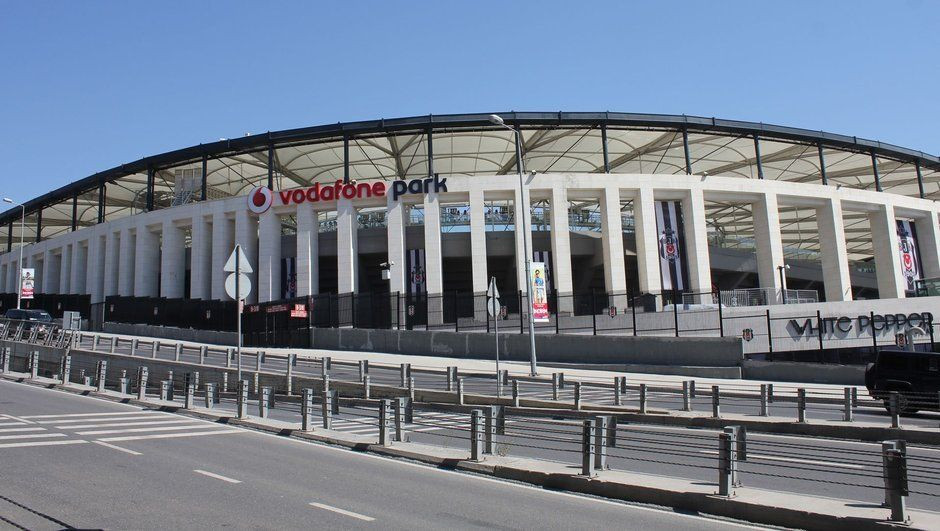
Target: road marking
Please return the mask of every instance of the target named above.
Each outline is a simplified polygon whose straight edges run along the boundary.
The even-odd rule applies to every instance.
[[[6,443],[0,444],[0,448],[30,447],[39,446],[52,446],[61,445],[82,444],[87,443],[90,441],[80,440],[60,440],[56,441],[37,441],[13,443]]]
[[[216,479],[235,484],[241,483],[241,481],[216,474],[195,468],[194,472]]]
[[[843,463],[837,463],[825,461],[813,460],[790,458],[748,453],[747,455],[749,459],[752,458],[764,460],[787,462],[802,464],[822,465],[823,466],[861,470],[868,468],[864,465],[858,465]],[[700,450],[700,453],[715,455],[720,453],[714,450]]]
[[[173,424],[193,423],[193,419],[170,419],[166,420],[155,420],[143,422],[120,422],[101,424],[66,425],[60,426],[56,426],[56,429],[67,429],[71,430],[95,428],[125,427],[140,426],[155,426]]]
[[[212,435],[233,434],[237,434],[252,433],[248,430],[229,429],[231,430],[218,430],[198,432],[176,433],[129,436],[100,438],[101,441],[113,442],[130,441],[155,439],[174,438]]]
[[[22,432],[37,431],[44,431],[46,428],[38,427],[21,427],[17,428],[0,428],[0,433]]]
[[[34,424],[36,423],[28,420],[25,420],[25,418],[16,417],[8,414],[3,414],[2,416],[15,421],[25,424]]]
[[[80,435],[102,435],[128,433],[154,432],[161,431],[187,430],[194,427],[190,421],[189,425],[175,426],[163,426],[139,428],[131,428],[108,430],[100,430],[84,431],[76,432]]]
[[[19,422],[4,422],[0,423],[0,427],[5,426],[22,426],[25,422],[21,422],[17,421]]]
[[[94,443],[106,447],[123,452],[133,455],[137,456],[142,455],[142,453],[115,445],[105,442],[98,440],[92,442]]]
[[[332,506],[316,502],[312,502],[308,505],[322,509],[330,511],[347,516],[370,522],[376,519],[365,515],[342,509]]]
[[[108,416],[133,415],[138,415],[146,412],[146,410],[136,410],[138,411],[116,412],[82,413],[62,414],[33,415],[21,417],[25,419],[51,419],[56,418],[79,417]],[[155,410],[153,413],[157,413]]]
[[[29,434],[7,435],[0,435],[0,440],[24,439],[33,438],[65,437],[68,435],[61,433],[38,433],[36,434]]]
[[[165,418],[171,418],[175,416],[167,414],[149,414],[151,415],[137,416],[105,417],[106,418],[84,418],[76,419],[54,420],[40,420],[35,422],[39,424],[74,424],[94,422],[119,422],[131,420],[145,420]]]

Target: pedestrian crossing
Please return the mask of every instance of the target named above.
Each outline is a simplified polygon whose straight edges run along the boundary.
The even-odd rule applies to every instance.
[[[39,448],[53,446],[79,445],[93,443],[134,455],[142,455],[138,452],[115,446],[111,442],[198,437],[240,433],[245,431],[224,426],[216,426],[202,421],[164,412],[147,410],[136,410],[123,412],[105,412],[69,413],[14,416],[0,413],[0,450],[18,448]]]

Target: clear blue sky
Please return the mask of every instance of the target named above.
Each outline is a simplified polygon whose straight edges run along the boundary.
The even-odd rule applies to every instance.
[[[211,2],[191,0],[150,2],[40,1],[0,1],[0,173],[5,192],[26,200],[89,174],[156,153],[244,134],[342,121],[443,113],[543,110],[682,113],[820,129],[888,142],[940,154],[940,36],[940,2],[931,1],[637,2],[614,1],[314,2]]]

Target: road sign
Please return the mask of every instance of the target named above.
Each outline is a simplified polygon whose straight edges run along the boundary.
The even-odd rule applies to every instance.
[[[499,292],[496,283],[495,277],[492,277],[487,292],[487,311],[490,317],[494,317],[498,314],[500,305],[499,304]]]
[[[246,255],[243,249],[240,248],[240,245],[236,245],[223,268],[223,272],[235,273],[236,269],[236,257],[238,257],[238,268],[240,273],[252,273],[253,271],[249,263]]]
[[[488,287],[487,293],[487,297],[498,299],[501,297],[497,288],[496,281],[495,277],[492,277]]]
[[[236,297],[235,284],[236,274],[229,274],[224,283],[226,293],[233,299],[238,300],[247,298],[251,291],[251,282],[250,277],[244,274],[239,274],[239,283],[238,281],[239,296]]]

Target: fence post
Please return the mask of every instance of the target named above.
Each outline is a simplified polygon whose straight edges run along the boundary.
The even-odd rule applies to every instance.
[[[384,399],[379,402],[379,437],[378,444],[382,446],[388,446],[390,442],[388,435],[388,420],[389,410],[391,406],[390,400]]]
[[[160,342],[156,340],[155,340],[151,342],[151,358],[153,359],[157,358],[157,356],[160,346]]]
[[[772,383],[768,383],[770,384],[767,384],[768,394],[768,403],[773,403],[774,401],[774,386]]]
[[[247,418],[248,385],[248,381],[243,379],[237,383],[237,397],[236,401],[237,409],[237,418],[242,419]]]
[[[184,392],[184,409],[192,409],[194,404],[195,385],[194,381],[187,379],[187,380]]]
[[[226,365],[225,363],[226,368],[230,368],[232,366],[234,355],[235,350],[229,347],[226,351]]]
[[[199,361],[198,361],[200,365],[204,365],[206,360],[208,347],[205,345],[201,345],[199,348]],[[180,346],[180,350],[182,350],[182,346]]]
[[[182,343],[175,343],[174,361],[180,361],[182,353],[183,347]]]
[[[170,400],[169,390],[171,387],[171,382],[167,380],[161,380],[160,399],[162,401],[166,401]]]
[[[733,458],[731,434],[727,432],[719,433],[719,467],[718,465],[719,478],[718,482],[719,486],[718,494],[722,496],[730,496],[732,484],[732,464]]]
[[[768,353],[773,353],[773,341],[770,310],[768,308],[766,311],[766,324],[767,328],[768,348]]]
[[[481,427],[481,410],[477,409],[471,410],[470,435],[470,442],[471,446],[470,451],[470,460],[475,461],[479,461],[482,459],[483,447],[483,440]]]
[[[122,370],[122,375],[119,380],[119,392],[121,395],[125,395],[129,394],[129,379],[126,375],[126,370]]]
[[[622,404],[621,386],[620,381],[620,377],[614,377],[614,406],[621,406]]]
[[[228,372],[223,372],[222,377],[222,392],[226,392],[227,394],[229,387],[228,382],[229,376]]]
[[[886,496],[891,512],[891,521],[898,522],[907,522],[906,507],[906,498],[909,494],[906,458],[906,452],[896,446],[884,450],[884,474],[886,486]]]
[[[577,380],[574,384],[574,410],[581,410],[581,382]]]
[[[768,384],[760,384],[760,416],[769,416],[768,399]]]
[[[320,359],[321,365],[321,376],[328,376],[331,368],[331,357],[323,357]]]
[[[891,418],[891,428],[900,428],[900,394],[896,391],[891,391],[889,395],[889,407]]]
[[[61,372],[61,380],[63,384],[69,384],[71,380],[70,376],[71,368],[71,355],[66,353],[63,357]],[[10,355],[12,351],[10,350],[5,358],[4,362],[8,364],[9,362]],[[5,372],[8,371],[8,365],[6,366],[4,368]]]
[[[301,409],[301,431],[312,431],[313,427],[312,425],[313,405],[313,390],[310,388],[302,388]]]
[[[843,420],[847,422],[852,422],[853,418],[852,399],[851,388],[845,386],[844,391],[844,403]]]
[[[494,450],[494,439],[498,417],[498,411],[500,406],[489,406],[483,409],[485,416],[483,433],[484,431],[483,453],[488,454],[493,454]]]
[[[804,388],[798,388],[797,393],[798,422],[803,423],[806,421],[806,396]]]
[[[445,386],[445,390],[450,392],[454,390],[453,389],[452,366],[448,366],[446,369],[445,379],[446,377]]]
[[[639,385],[639,414],[647,414],[647,386],[644,382]]]
[[[594,476],[595,451],[594,440],[595,420],[584,420],[582,430],[582,468],[581,475],[590,476]]]
[[[30,377],[35,380],[38,376],[39,362],[39,351],[33,351],[30,356]]]
[[[394,408],[394,423],[395,429],[394,442],[404,442],[404,436],[403,429],[405,410],[405,397],[398,397],[393,404]]]
[[[720,293],[721,292],[716,290],[712,292],[713,300],[716,298],[715,296],[717,293],[718,318],[719,322],[719,337],[724,337],[723,322],[723,318],[722,303]]]
[[[743,441],[741,437],[742,431],[740,426],[729,426],[723,428],[723,433],[728,434],[730,438],[731,455],[730,464],[730,479],[731,485],[736,487],[741,485],[738,470],[738,462],[741,458],[744,451]]]
[[[212,409],[216,401],[217,391],[217,387],[215,382],[204,382],[205,394],[205,409]]]
[[[174,386],[173,371],[167,371],[167,379],[169,383],[168,395],[167,399],[171,401],[174,400]]]
[[[457,381],[457,401],[458,405],[464,405],[463,379],[460,377]]]
[[[331,429],[332,424],[333,404],[332,405],[333,394],[326,388],[322,393],[322,409],[321,413],[322,419],[322,425],[324,429]]]
[[[100,338],[98,334],[93,334],[92,337],[92,351],[97,351],[99,344]],[[38,337],[38,332],[37,335]]]
[[[146,392],[148,376],[148,367],[142,366],[138,368],[137,384],[138,386],[138,400],[144,400],[146,396]],[[68,379],[68,366],[66,366],[66,376]]]
[[[594,441],[595,451],[594,467],[598,470],[604,470],[608,469],[607,460],[607,450],[608,432],[611,428],[611,421],[612,417],[604,415],[595,417]]]
[[[103,393],[106,388],[106,383],[107,367],[108,363],[107,360],[102,360],[98,362],[97,373],[96,377],[97,391]],[[37,366],[38,364],[38,355],[37,357]]]
[[[112,336],[110,339],[110,343],[109,352],[111,353],[115,353],[118,339],[117,336]]]
[[[690,380],[690,399],[694,400],[696,397],[696,382],[693,378],[693,380]]]
[[[406,363],[402,363],[400,366],[400,387],[406,387],[407,383],[407,380],[410,376],[411,371],[410,370],[410,364]]]
[[[592,325],[593,335],[597,336],[596,312],[596,297],[594,288],[592,288],[591,293],[591,307]]]
[[[9,372],[9,362],[10,354],[7,352],[11,349],[9,347],[5,347],[0,350],[0,372],[6,373]]]
[[[358,377],[360,382],[363,381],[363,380],[366,375],[366,360],[359,360],[358,363]]]
[[[512,382],[512,403],[514,407],[519,407],[519,402],[520,398],[519,393],[519,381],[515,379]]]
[[[269,408],[272,388],[267,386],[261,388],[259,394],[258,392],[259,416],[261,418],[267,418],[269,413]]]
[[[715,419],[720,417],[720,391],[718,385],[712,385],[712,415]]]
[[[675,333],[675,337],[679,337],[679,330],[678,307],[678,294],[677,290],[673,289],[673,299],[674,319]]]
[[[687,380],[682,382],[682,398],[683,402],[682,411],[692,411],[690,396],[689,387],[689,381]]]
[[[552,373],[552,400],[558,401],[559,378],[559,373]]]

